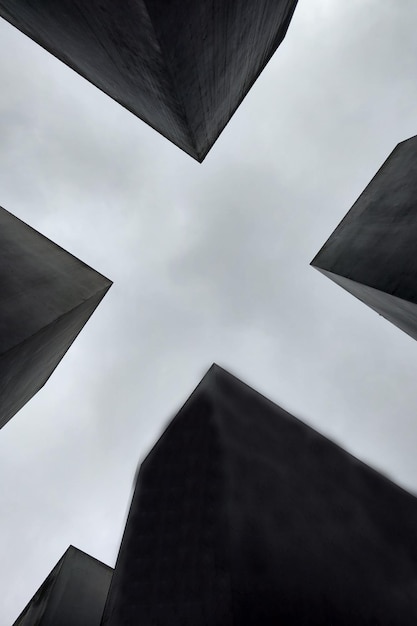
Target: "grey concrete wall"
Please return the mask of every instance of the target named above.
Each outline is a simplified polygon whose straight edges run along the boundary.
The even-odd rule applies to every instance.
[[[50,597],[53,592],[53,589],[59,575],[67,553],[65,553],[51,572],[12,626],[41,626],[42,622],[41,621],[46,609]]]
[[[46,381],[89,318],[111,285],[111,281],[95,271],[5,210],[0,208],[0,427],[4,425],[39,389]]]
[[[417,230],[417,136],[399,144],[394,150],[313,260],[311,264],[340,284],[342,281],[344,287],[412,336],[417,339],[417,305],[417,257],[416,252]],[[380,294],[375,294],[374,290],[379,290]]]
[[[175,83],[176,92],[184,107],[185,113],[194,141],[197,158],[202,161],[265,66],[284,38],[298,0],[210,0],[199,1],[191,0],[181,0],[175,1],[159,0],[155,2],[147,2],[148,11]]]
[[[334,624],[341,626],[377,624],[411,626],[417,618],[417,499],[416,499],[218,367],[212,368],[142,464],[103,619],[103,626],[140,623],[179,626],[313,625]]]
[[[108,0],[93,0],[88,3],[78,0],[0,0],[0,15],[199,161],[203,159],[269,59],[284,37],[298,0],[260,0],[255,3],[250,0],[199,0],[170,0],[127,0],[121,4]]]
[[[124,624],[152,624],[176,626],[231,625],[231,597],[226,556],[228,548],[223,531],[227,523],[226,511],[222,494],[223,485],[218,433],[213,418],[213,408],[209,398],[197,397],[190,408],[168,430],[141,467],[103,619],[103,626],[114,626]]]
[[[99,626],[113,571],[111,568],[74,547],[71,545],[14,624],[16,626]]]
[[[385,292],[341,276],[320,268],[317,268],[320,272],[371,308],[379,314],[415,339],[417,339],[417,305],[412,302],[393,296]]]
[[[100,89],[160,132],[184,150],[192,150],[189,134],[181,108],[176,98],[172,80],[166,69],[165,63],[143,0],[126,0],[122,4],[109,0],[36,0],[0,0],[0,15]]]

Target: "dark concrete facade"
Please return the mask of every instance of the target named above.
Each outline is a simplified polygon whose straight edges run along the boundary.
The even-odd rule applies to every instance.
[[[220,368],[213,366],[141,465],[130,510],[103,617],[103,626],[127,626],[133,624],[157,624],[161,626],[325,626],[415,625],[417,621],[417,499],[406,492]]]
[[[111,285],[111,281],[95,271],[5,210],[0,209],[0,428],[44,385]]]
[[[298,0],[126,0],[122,3],[104,0],[0,0],[0,15],[197,160],[201,162],[285,36]]]
[[[317,269],[411,336],[417,340],[417,256],[416,252],[417,230],[417,136],[399,143],[311,263]]]
[[[16,621],[13,626],[100,626],[104,607],[113,571],[110,567],[74,547],[70,546]]]

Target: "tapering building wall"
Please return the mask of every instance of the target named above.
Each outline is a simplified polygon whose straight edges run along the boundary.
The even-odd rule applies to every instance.
[[[298,0],[158,0],[126,0],[122,3],[111,0],[35,0],[0,0],[0,15],[196,159],[202,161],[268,61],[284,38]]]
[[[14,216],[0,207],[0,429],[43,386],[100,302],[111,285],[110,281]]]
[[[113,569],[74,547],[70,546],[16,621],[13,626],[100,626],[103,610],[109,587]]]
[[[417,619],[417,499],[400,488],[217,366],[213,366],[141,465],[136,487],[102,622],[103,626],[126,626],[132,624],[157,624],[163,626],[287,626],[311,625],[366,626],[371,624],[413,626]]]
[[[417,230],[417,136],[399,143],[311,263],[315,268],[355,296],[415,339],[417,339],[417,256],[416,252]]]

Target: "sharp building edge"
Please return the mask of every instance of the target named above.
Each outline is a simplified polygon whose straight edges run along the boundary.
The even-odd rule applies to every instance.
[[[103,610],[109,587],[113,570],[108,566],[74,547],[70,546],[12,626],[100,626]]]
[[[112,284],[109,280],[51,241],[4,209],[0,208],[0,385],[0,427],[4,426],[31,398],[43,386],[90,317]]]
[[[417,259],[415,243],[417,239],[417,136],[399,143],[310,264],[412,337],[417,340]]]
[[[198,161],[202,161],[285,36],[297,4],[297,0],[197,0],[138,0],[118,3],[113,0],[54,0],[0,0],[0,15],[13,25]]]
[[[124,626],[130,624],[157,624],[161,626],[265,626],[310,624],[314,625],[363,626],[371,624],[412,626],[417,621],[417,499],[219,367],[214,365],[171,423],[141,465],[103,617],[102,626]]]

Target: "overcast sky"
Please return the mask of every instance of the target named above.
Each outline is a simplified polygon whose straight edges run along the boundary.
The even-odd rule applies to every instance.
[[[214,361],[413,492],[417,492],[417,343],[308,265],[311,260],[397,143],[417,133],[417,3],[413,0],[300,0],[286,38],[201,166],[4,21],[0,21],[0,205],[115,282],[45,387],[0,431],[0,626],[11,625],[70,543],[113,567],[121,539],[136,465]]]

